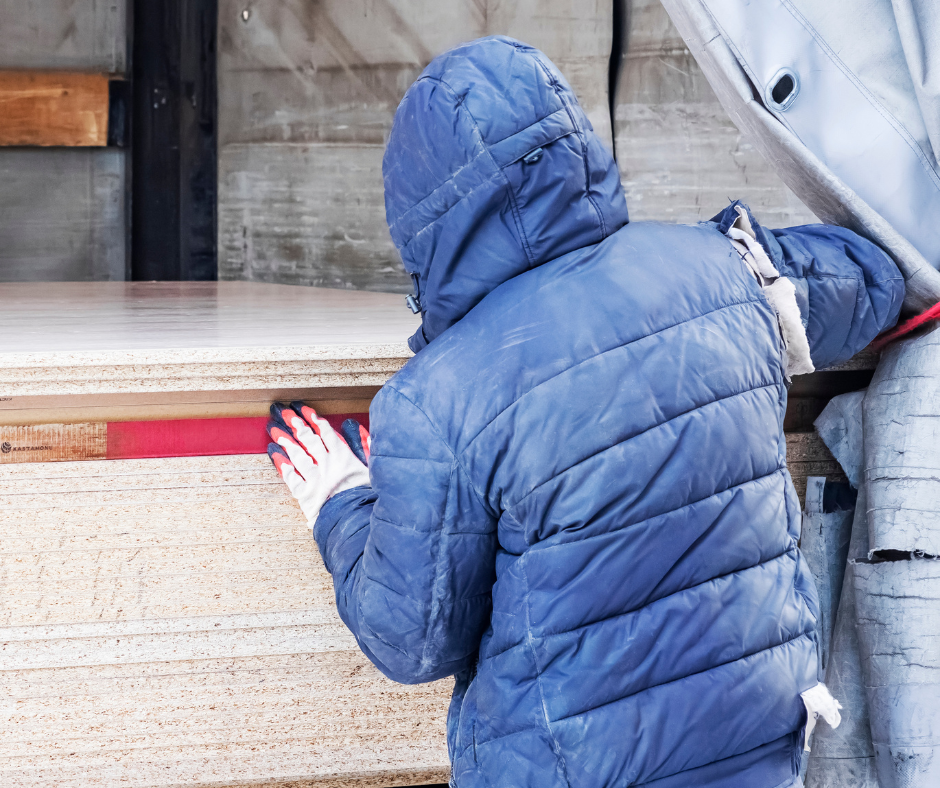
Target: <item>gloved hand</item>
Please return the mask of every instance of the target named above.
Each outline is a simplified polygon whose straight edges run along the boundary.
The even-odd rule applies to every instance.
[[[370,435],[367,429],[354,419],[348,418],[342,424],[340,428],[340,434],[360,461],[364,464],[368,466],[371,446],[371,440]]]
[[[268,424],[268,433],[272,441],[268,447],[268,454],[307,518],[308,525],[312,528],[323,505],[331,497],[339,492],[355,487],[370,484],[367,462],[369,445],[369,433],[351,418],[342,425],[341,431],[349,437],[350,443],[334,431],[326,420],[319,417],[313,409],[297,401],[288,406],[278,403],[271,405],[272,420]]]

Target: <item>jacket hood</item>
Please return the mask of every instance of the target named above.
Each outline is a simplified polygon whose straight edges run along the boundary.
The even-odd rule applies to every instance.
[[[493,289],[521,273],[574,250],[599,242],[629,221],[617,165],[594,131],[569,85],[551,62],[537,49],[506,37],[488,37],[460,46],[436,58],[408,90],[396,113],[383,162],[386,214],[391,235],[414,282],[422,314],[422,326],[409,342],[415,353],[463,317]]]

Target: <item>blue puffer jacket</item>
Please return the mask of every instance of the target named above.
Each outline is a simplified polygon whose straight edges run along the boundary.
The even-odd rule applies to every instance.
[[[541,52],[510,39],[490,37],[438,57],[404,96],[385,156],[386,207],[391,233],[419,289],[424,326],[412,342],[418,353],[379,393],[372,404],[371,487],[345,491],[326,503],[314,534],[334,581],[339,612],[374,665],[397,682],[422,682],[457,674],[448,728],[454,785],[463,788],[624,786],[772,788],[790,783],[797,770],[805,712],[799,694],[816,683],[815,591],[797,547],[800,507],[786,468],[782,423],[787,391],[777,317],[723,231],[737,215],[730,209],[702,226],[629,223],[618,173],[563,78]],[[892,262],[872,244],[838,227],[813,226],[757,233],[781,272],[795,280],[817,367],[849,357],[897,318],[904,284]]]

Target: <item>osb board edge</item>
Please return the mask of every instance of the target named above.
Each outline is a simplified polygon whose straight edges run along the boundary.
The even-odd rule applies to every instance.
[[[285,392],[281,395],[255,401],[194,403],[85,406],[75,407],[38,408],[18,410],[0,410],[0,428],[54,424],[83,424],[88,423],[253,417],[267,416],[272,402],[303,401],[315,408],[321,415],[368,412],[372,397],[329,399],[318,397],[305,392]]]
[[[315,778],[275,778],[263,781],[251,780],[247,781],[199,783],[176,783],[153,786],[153,788],[399,788],[410,786],[445,784],[450,780],[450,768],[444,768],[413,771],[388,771],[366,775],[360,775],[353,773],[338,773],[333,775]]]

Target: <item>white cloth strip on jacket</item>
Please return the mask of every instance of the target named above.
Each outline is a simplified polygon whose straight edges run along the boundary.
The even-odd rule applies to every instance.
[[[815,369],[811,359],[808,340],[796,299],[795,285],[788,278],[781,276],[758,241],[745,211],[741,206],[735,206],[738,217],[726,233],[744,263],[757,279],[767,300],[775,311],[787,354],[786,375],[790,376],[811,373]]]

